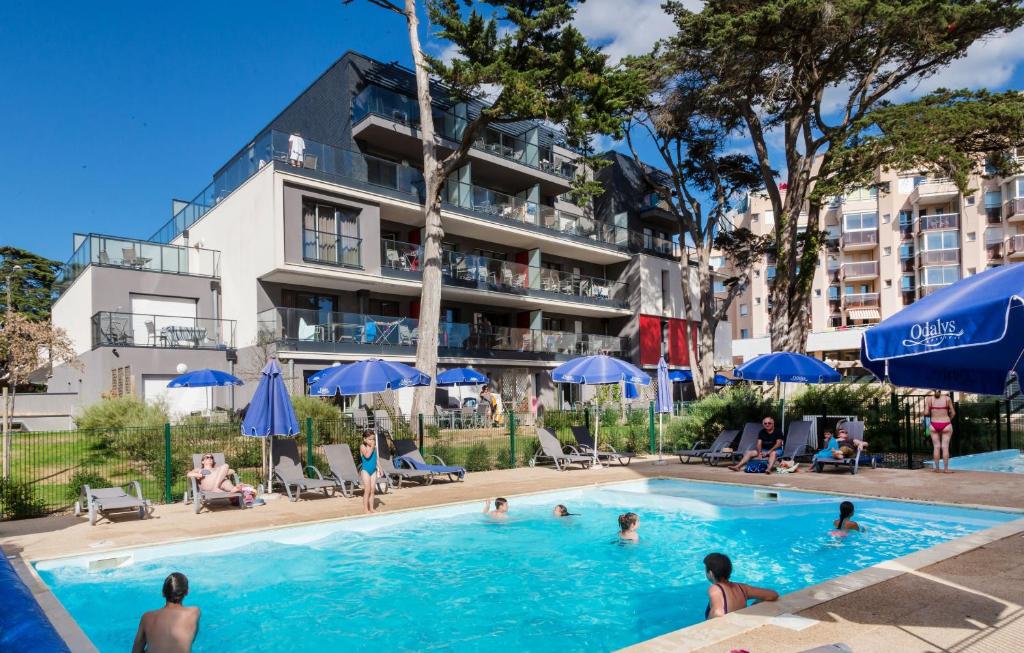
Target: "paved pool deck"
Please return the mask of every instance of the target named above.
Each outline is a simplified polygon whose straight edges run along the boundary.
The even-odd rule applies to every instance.
[[[1017,521],[783,597],[779,604],[765,604],[633,646],[632,651],[707,651],[793,652],[841,641],[859,652],[1007,651],[1024,649],[1024,521]],[[844,473],[772,475],[751,475],[697,464],[681,465],[675,457],[665,465],[655,465],[649,457],[624,467],[558,472],[549,468],[525,468],[469,474],[463,483],[438,482],[428,487],[413,485],[378,498],[381,512],[448,504],[506,496],[619,481],[658,477],[771,486],[885,498],[1024,510],[1024,475],[961,472],[940,475],[930,471],[865,469],[855,476]],[[70,555],[99,553],[125,547],[170,542],[361,515],[361,498],[309,498],[293,503],[281,498],[253,510],[222,507],[196,515],[189,504],[155,505],[152,518],[142,521],[128,516],[90,527],[84,518],[65,516],[0,523],[0,545],[5,553],[27,562]],[[41,601],[49,602],[45,588],[36,586]]]

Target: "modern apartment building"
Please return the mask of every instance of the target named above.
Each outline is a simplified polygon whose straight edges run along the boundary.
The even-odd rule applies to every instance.
[[[828,237],[814,280],[808,315],[811,331],[807,347],[809,353],[839,363],[841,367],[855,367],[863,328],[890,316],[916,300],[963,277],[1005,263],[1024,260],[1024,173],[1006,178],[989,177],[981,167],[970,181],[970,192],[963,195],[951,181],[910,172],[878,171],[875,188],[861,189],[832,200],[823,218]],[[775,264],[770,258],[754,268],[750,285],[739,295],[730,310],[735,358],[740,360],[770,351],[768,291],[775,277]],[[775,223],[767,196],[753,194],[735,222],[758,233],[770,233]]]
[[[330,365],[371,356],[413,362],[417,343],[423,231],[423,184],[414,77],[407,69],[348,52],[214,173],[212,182],[190,201],[173,201],[172,216],[145,240],[91,234],[77,235],[53,312],[55,324],[69,331],[86,369],[57,368],[50,382],[51,392],[79,392],[83,404],[107,393],[166,398],[179,413],[207,406],[241,406],[254,383],[242,388],[167,392],[166,383],[180,368],[218,367],[251,378],[270,354],[278,356],[297,392],[311,373]],[[688,366],[684,335],[697,327],[683,312],[680,255],[657,208],[645,205],[643,186],[622,181],[630,175],[626,158],[601,171],[611,182],[592,216],[567,200],[578,157],[548,125],[523,122],[490,127],[477,140],[465,165],[448,180],[442,211],[444,229],[440,366],[472,365],[489,374],[515,409],[563,403],[546,371],[574,356],[606,352],[653,368],[662,352],[678,367]],[[449,151],[481,106],[438,99],[432,113],[442,150]],[[727,330],[720,356],[729,359]]]

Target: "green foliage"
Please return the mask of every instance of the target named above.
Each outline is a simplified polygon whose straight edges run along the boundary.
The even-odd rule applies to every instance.
[[[426,452],[431,455],[436,456],[445,461],[446,464],[451,465],[455,465],[453,453],[453,449],[444,443],[442,442],[436,442],[426,447]]]
[[[514,467],[510,447],[502,447],[497,451],[496,464],[496,469],[509,469]]]
[[[619,424],[621,417],[621,409],[617,406],[608,406],[601,409],[600,416],[600,420],[602,425],[610,426]]]
[[[516,449],[522,466],[527,466],[539,448],[539,439],[535,437],[525,437],[521,438],[517,438]]]
[[[0,479],[0,519],[19,519],[37,517],[43,515],[45,507],[42,500],[36,495],[34,486],[29,483],[17,483],[10,480]]]
[[[492,467],[490,452],[485,444],[479,443],[471,446],[466,453],[466,459],[464,465],[465,469],[470,472],[481,471],[489,471]]]
[[[854,415],[863,416],[866,409],[876,402],[889,401],[888,391],[885,386],[875,383],[838,383],[840,384],[807,385],[803,391],[787,400],[786,405],[788,419],[798,419],[804,414]]]
[[[11,246],[0,246],[0,318],[10,310],[20,312],[33,321],[49,321],[56,281],[56,276],[63,266],[60,262],[47,259],[23,249]],[[11,307],[6,306],[8,288],[6,286],[9,277],[11,284]],[[14,270],[15,266],[20,266],[20,270]]]
[[[578,425],[583,423],[583,413],[575,411],[548,410],[543,413],[540,425],[557,433],[568,431],[574,425]]]
[[[300,428],[304,432],[308,418],[313,418],[314,422],[323,422],[343,419],[341,410],[328,399],[303,395],[292,395],[291,400]]]
[[[105,398],[85,408],[75,420],[76,426],[80,429],[100,431],[114,431],[127,428],[143,427],[152,428],[161,427],[169,421],[166,406],[160,402],[150,403],[130,397],[119,397],[117,398]]]
[[[79,471],[74,474],[68,484],[64,498],[70,502],[75,502],[80,498],[83,485],[88,485],[92,488],[104,488],[112,486],[111,482],[98,473],[87,471]]]
[[[771,401],[763,397],[760,392],[753,387],[745,384],[737,384],[693,403],[688,408],[686,415],[672,421],[666,426],[665,439],[666,446],[683,447],[691,446],[697,440],[712,441],[723,429],[741,429],[746,422],[759,421],[766,415],[774,415],[775,407]]]

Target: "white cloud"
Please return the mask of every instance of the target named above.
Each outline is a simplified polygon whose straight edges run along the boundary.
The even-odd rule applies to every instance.
[[[676,27],[670,18],[662,9],[663,0],[591,0],[581,5],[574,21],[577,28],[592,42],[603,46],[603,51],[608,54],[612,63],[617,63],[623,56],[643,54],[651,50],[656,41],[672,35]],[[696,0],[688,0],[685,4],[691,9],[699,9],[703,3]]]

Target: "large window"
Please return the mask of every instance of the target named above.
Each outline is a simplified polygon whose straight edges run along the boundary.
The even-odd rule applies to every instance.
[[[922,284],[928,286],[952,284],[960,278],[960,270],[959,266],[936,266],[923,268],[922,273]]]
[[[997,208],[1002,206],[1002,194],[1000,190],[995,190],[985,192],[985,208]]]
[[[922,236],[922,251],[928,251],[954,249],[959,248],[959,234],[955,231],[928,232]]]
[[[831,300],[839,300],[839,286],[829,286],[828,291],[828,298]]]
[[[844,231],[869,230],[877,229],[878,225],[878,216],[877,212],[871,212],[869,213],[852,213],[844,214],[843,218],[844,222]]]
[[[360,245],[358,211],[336,206],[311,199],[303,199],[303,238],[304,250],[303,255],[305,259],[348,265],[360,265]]]
[[[846,202],[853,201],[875,199],[878,193],[877,188],[859,188],[853,190],[846,194],[844,198]]]
[[[1024,178],[1016,179],[1015,185],[1015,189],[1014,198],[1024,198]]]

